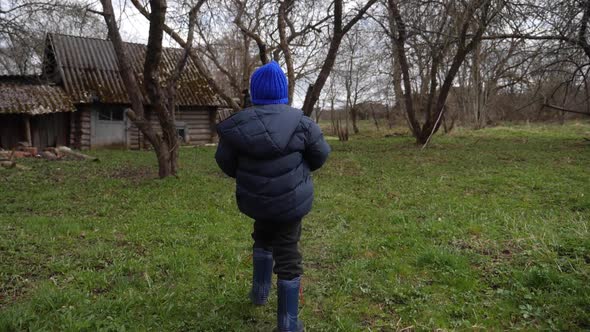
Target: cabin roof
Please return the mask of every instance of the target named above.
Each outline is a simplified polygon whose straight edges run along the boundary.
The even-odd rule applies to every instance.
[[[130,104],[118,67],[115,52],[111,41],[100,39],[49,33],[47,37],[45,68],[53,66],[54,75],[59,76],[65,90],[74,103],[89,103],[98,101],[104,103]],[[176,106],[218,106],[224,104],[219,97],[211,88],[190,57],[178,81],[178,86],[176,94]],[[147,45],[132,43],[125,43],[126,51],[130,60],[132,69],[138,82],[142,87],[143,75],[143,66]],[[163,48],[162,53],[162,58],[159,70],[160,81],[164,82],[170,77],[183,50],[179,48]],[[150,104],[146,92],[142,91],[144,103]]]
[[[62,88],[58,86],[44,82],[39,77],[31,76],[0,76],[0,114],[25,114],[36,115],[60,112],[70,112],[76,110],[70,98]]]

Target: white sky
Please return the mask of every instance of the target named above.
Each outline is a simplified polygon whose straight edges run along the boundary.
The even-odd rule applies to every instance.
[[[144,18],[129,0],[112,0],[115,14],[120,25],[120,32],[124,41],[147,44],[149,32],[149,24],[148,20]],[[293,103],[293,107],[302,107],[307,87],[309,83],[305,80],[298,80],[296,88]],[[180,47],[165,33],[163,44],[166,47]],[[101,4],[97,1],[96,2],[97,11],[101,9]],[[347,2],[346,6],[350,6],[351,4]],[[338,99],[338,104],[340,104],[340,99]]]
[[[130,2],[125,0],[112,0],[115,13],[118,22],[120,22],[120,31],[123,41],[146,44],[149,33],[149,24],[148,20],[144,18]],[[293,106],[298,107],[302,107],[304,96],[304,92],[307,86],[305,83],[305,89],[302,89],[298,84],[294,98]],[[180,47],[165,33],[163,44],[166,47]]]
[[[147,43],[149,28],[149,23],[135,8],[128,0],[113,0],[113,5],[117,21],[120,22],[120,32],[123,39],[125,41],[137,43]]]

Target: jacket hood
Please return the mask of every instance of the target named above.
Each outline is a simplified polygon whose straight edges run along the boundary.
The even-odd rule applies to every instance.
[[[303,116],[303,112],[287,105],[257,105],[238,112],[217,125],[217,129],[220,139],[244,155],[258,159],[272,159],[283,154]]]

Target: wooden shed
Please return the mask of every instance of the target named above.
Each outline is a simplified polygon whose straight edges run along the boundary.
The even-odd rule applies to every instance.
[[[69,142],[70,134],[68,123],[71,115],[76,109],[68,95],[58,86],[45,82],[41,78],[32,76],[0,76],[0,147],[7,148],[12,148],[23,142],[31,146],[41,148],[49,146],[65,145]]]
[[[49,104],[44,111],[55,115],[49,117],[64,128],[65,136],[60,132],[60,141],[51,140],[39,141],[38,148],[62,143],[65,137],[65,143],[73,148],[84,149],[108,146],[118,146],[136,149],[145,147],[148,143],[127,117],[126,112],[130,105],[126,90],[120,75],[113,46],[109,40],[80,37],[51,33],[47,35],[42,74],[38,79],[39,83],[21,82],[20,88],[35,91],[42,89],[56,100],[62,100],[66,105]],[[214,127],[218,108],[224,104],[208,85],[205,78],[198,70],[190,58],[178,82],[175,117],[178,134],[184,143],[194,145],[207,143],[215,141],[215,132]],[[14,128],[9,132],[3,133],[0,147],[9,148],[17,141],[21,141],[24,130],[14,129],[16,122],[25,123],[21,116],[0,117],[0,128],[9,127]],[[146,46],[141,44],[126,43],[125,47],[137,80],[141,85]],[[159,69],[161,83],[166,81],[182,53],[182,49],[164,48],[162,54],[162,61]],[[18,105],[28,103],[36,99],[30,95],[11,93],[17,96],[1,113],[11,113],[20,112]],[[150,103],[146,93],[142,91],[148,119],[152,122],[157,131],[160,127],[156,117],[150,113]],[[38,125],[43,126],[48,120]],[[16,87],[15,83],[9,83]]]

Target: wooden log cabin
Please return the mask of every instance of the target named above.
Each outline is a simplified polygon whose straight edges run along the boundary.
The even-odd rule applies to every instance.
[[[103,147],[125,147],[133,149],[145,148],[149,145],[138,130],[127,117],[126,112],[130,105],[124,85],[120,76],[112,43],[106,40],[57,34],[47,34],[42,74],[36,78],[14,77],[0,77],[0,119],[0,148],[9,149],[23,141],[39,148],[60,145],[67,145],[79,149]],[[218,109],[224,105],[221,99],[212,90],[190,58],[178,82],[175,118],[178,133],[184,143],[194,145],[214,142],[216,138],[214,127]],[[137,80],[141,85],[146,46],[141,44],[126,43],[126,50],[131,62]],[[180,57],[182,49],[164,48],[162,56],[162,61],[159,69],[161,82],[165,82]],[[160,127],[155,114],[150,113],[150,105],[146,92],[142,91],[147,112],[146,116],[158,131]]]

